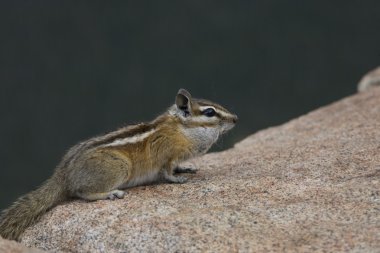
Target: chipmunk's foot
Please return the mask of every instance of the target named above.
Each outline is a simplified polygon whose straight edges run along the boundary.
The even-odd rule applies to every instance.
[[[174,169],[174,173],[184,173],[197,174],[195,173],[199,170],[195,168],[187,168],[177,167]]]
[[[124,198],[124,197],[126,193],[125,191],[119,190],[114,190],[110,192],[109,193],[107,197],[107,199],[113,200],[117,198],[120,199]]]
[[[83,193],[76,195],[79,197],[86,200],[91,201],[102,200],[109,199],[113,200],[117,198],[121,199],[122,198],[124,197],[125,193],[125,191],[119,190],[114,190],[107,192],[93,193],[89,193],[83,194]]]
[[[164,174],[164,178],[168,181],[172,183],[185,183],[188,179],[186,177],[180,176],[176,176],[168,174],[165,170]]]
[[[181,184],[186,182],[189,180],[185,177],[181,176],[173,176],[173,179],[175,179],[169,182],[176,183],[181,183]]]

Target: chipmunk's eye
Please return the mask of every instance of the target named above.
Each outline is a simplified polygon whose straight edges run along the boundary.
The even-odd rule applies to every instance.
[[[212,117],[216,115],[216,113],[214,109],[212,108],[208,108],[204,110],[203,109],[202,114],[208,117]]]

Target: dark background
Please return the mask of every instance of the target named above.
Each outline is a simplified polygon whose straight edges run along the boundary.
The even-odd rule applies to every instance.
[[[228,148],[235,142],[260,129],[281,123],[355,92],[357,83],[363,74],[380,64],[380,1],[227,1],[184,1],[3,1],[0,5],[0,123],[0,210],[8,205],[19,196],[33,189],[49,176],[65,151],[76,142],[130,123],[149,120],[164,111],[173,101],[179,87],[187,88],[196,97],[202,97],[217,101],[239,115],[240,121],[236,128],[218,144],[215,150]]]

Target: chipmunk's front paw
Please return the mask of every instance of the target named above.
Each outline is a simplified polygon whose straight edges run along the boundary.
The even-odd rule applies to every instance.
[[[165,178],[166,180],[172,183],[185,183],[188,179],[185,177],[181,176],[167,175],[166,173]]]
[[[175,182],[173,181],[175,183],[184,183],[188,181],[189,180],[185,177],[181,176],[177,176],[176,178],[175,176]]]
[[[173,174],[169,174],[168,171],[164,171],[163,175],[166,180],[172,183],[185,183],[188,179],[186,177],[180,176],[174,176]]]

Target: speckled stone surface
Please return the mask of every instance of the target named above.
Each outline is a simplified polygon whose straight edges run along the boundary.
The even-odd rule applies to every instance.
[[[0,237],[0,253],[41,253],[46,252],[41,250],[36,249],[28,248],[14,241],[7,240]]]
[[[270,128],[252,135],[225,152],[208,154],[189,163],[201,170],[185,184],[160,184],[132,188],[124,200],[91,202],[75,201],[58,206],[44,216],[40,222],[26,231],[22,239],[23,244],[44,249],[81,252],[231,252],[380,252],[380,88],[374,88],[369,91],[358,94],[312,112],[278,127]]]

